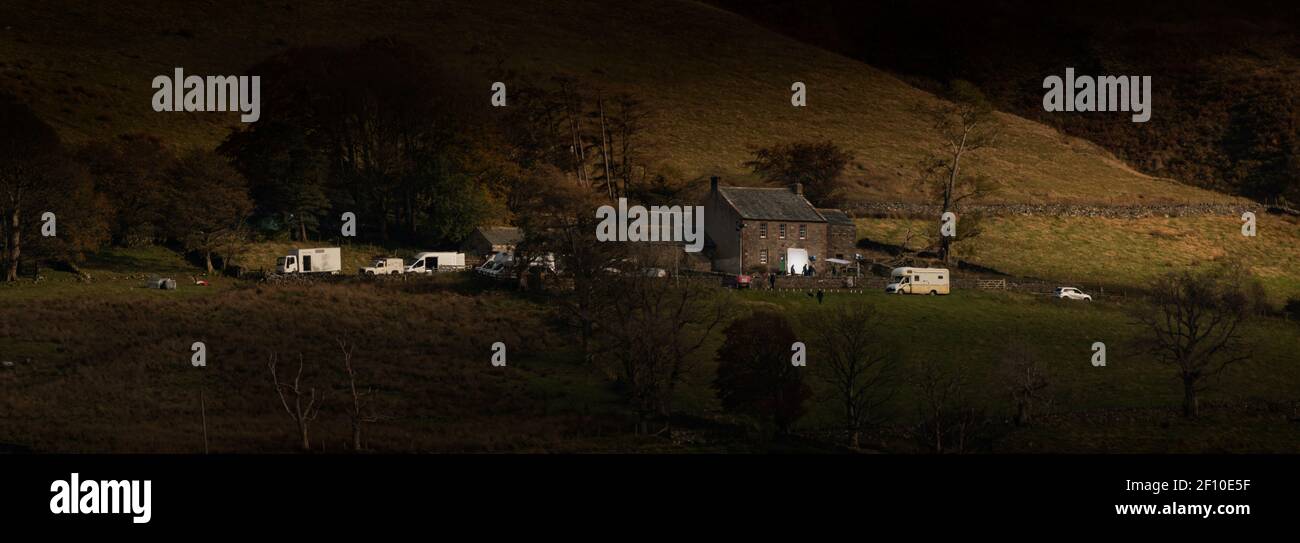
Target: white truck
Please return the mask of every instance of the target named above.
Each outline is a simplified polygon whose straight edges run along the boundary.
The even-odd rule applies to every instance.
[[[282,274],[298,274],[319,273],[338,274],[341,269],[342,261],[340,248],[334,247],[330,248],[294,249],[287,256],[277,257],[276,272]]]
[[[465,254],[456,252],[423,252],[417,254],[413,263],[405,268],[406,273],[431,273],[439,271],[461,270],[465,268]]]
[[[405,269],[403,259],[399,258],[380,257],[376,257],[370,266],[359,268],[359,275],[392,275],[404,273]]]
[[[950,293],[950,275],[948,269],[936,268],[921,268],[904,267],[891,270],[891,283],[886,286],[885,292],[891,294],[908,294],[945,295]]]

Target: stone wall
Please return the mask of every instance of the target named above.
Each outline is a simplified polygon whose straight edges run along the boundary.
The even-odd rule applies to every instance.
[[[1040,215],[1074,217],[1130,218],[1155,217],[1210,216],[1226,216],[1239,217],[1244,211],[1295,214],[1294,210],[1246,202],[1239,204],[1165,204],[1114,206],[1100,206],[1057,204],[990,204],[958,206],[957,212],[977,213],[989,216],[1025,216]],[[854,217],[891,218],[937,218],[941,212],[941,206],[924,204],[900,203],[863,203],[845,209]]]

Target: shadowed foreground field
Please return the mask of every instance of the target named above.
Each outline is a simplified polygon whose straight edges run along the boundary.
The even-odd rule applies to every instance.
[[[374,407],[382,420],[367,427],[368,448],[378,451],[761,451],[773,446],[754,438],[750,423],[722,413],[710,387],[718,336],[680,390],[681,424],[673,437],[637,437],[615,387],[606,377],[580,365],[575,341],[554,324],[554,313],[546,299],[500,290],[463,276],[422,280],[272,286],[240,282],[209,288],[183,286],[177,293],[125,287],[111,296],[19,296],[27,290],[52,288],[33,284],[0,290],[0,359],[13,363],[0,368],[0,445],[13,450],[97,452],[200,452],[202,448],[198,393],[203,375],[213,452],[293,452],[295,429],[273,392],[266,363],[269,351],[279,352],[281,376],[294,370],[300,352],[305,360],[304,385],[324,395],[324,410],[312,428],[313,446],[328,452],[344,452],[349,433],[345,407],[349,399],[337,339],[353,342],[361,386],[375,388]],[[966,371],[974,400],[990,415],[989,450],[997,452],[1293,452],[1300,449],[1300,427],[1289,421],[1291,403],[1300,398],[1300,361],[1295,353],[1300,326],[1278,319],[1259,319],[1246,331],[1256,357],[1250,363],[1232,368],[1203,399],[1205,417],[1193,423],[1179,419],[1180,388],[1171,369],[1148,362],[1130,346],[1137,333],[1121,304],[1062,303],[1025,295],[960,292],[948,297],[889,297],[880,293],[830,294],[822,307],[804,294],[757,292],[725,294],[738,308],[776,307],[797,320],[801,339],[837,304],[872,304],[881,312],[886,347],[899,358],[904,370],[884,423],[863,445],[896,453],[922,450],[907,432],[917,421],[917,395],[909,380],[920,361],[931,360]],[[1048,369],[1050,399],[1037,425],[1019,429],[1009,425],[1010,403],[993,372],[1013,337],[1028,343]],[[836,409],[826,386],[812,378],[815,398],[795,431],[830,445]],[[196,340],[208,345],[208,367],[190,367],[190,344]],[[508,344],[508,367],[492,368],[489,359],[494,340]],[[1095,340],[1108,343],[1108,366],[1092,367],[1090,346]],[[816,375],[818,362],[812,345],[808,371]]]

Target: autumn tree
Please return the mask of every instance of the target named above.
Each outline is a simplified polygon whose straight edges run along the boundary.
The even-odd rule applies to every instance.
[[[7,95],[0,95],[0,220],[0,231],[4,234],[3,266],[5,281],[17,281],[18,268],[23,252],[25,221],[36,221],[42,211],[34,208],[53,199],[51,191],[59,175],[57,166],[60,162],[61,143],[53,128],[43,121],[26,105]]]
[[[50,189],[40,205],[41,216],[48,212],[55,235],[46,236],[44,217],[34,216],[23,224],[23,237],[31,242],[23,245],[33,261],[57,262],[86,280],[91,277],[78,266],[86,256],[101,249],[109,242],[112,208],[109,198],[100,191],[83,165],[71,160],[65,160],[50,166]]]
[[[157,138],[141,134],[131,134],[104,141],[92,141],[78,148],[76,153],[78,162],[85,165],[97,191],[106,197],[111,210],[109,233],[114,244],[129,246],[151,244],[161,240],[166,234],[164,227],[173,181],[176,159],[172,151]]]
[[[1247,288],[1252,279],[1242,268],[1230,265],[1221,265],[1208,270],[1185,270],[1171,273],[1156,280],[1151,289],[1150,306],[1138,310],[1137,319],[1149,333],[1143,342],[1147,352],[1159,362],[1173,368],[1183,387],[1183,415],[1189,419],[1199,416],[1199,397],[1210,385],[1212,380],[1233,365],[1249,360],[1251,356],[1243,340],[1242,327],[1252,312],[1252,301]]]
[[[455,77],[417,47],[393,39],[375,39],[353,47],[308,47],[291,49],[260,63],[250,70],[264,75],[264,116],[250,128],[232,135],[221,148],[250,179],[267,212],[294,217],[292,225],[303,238],[323,213],[326,197],[334,212],[352,211],[361,219],[361,234],[387,241],[398,238],[420,243],[454,242],[473,225],[481,208],[482,180],[465,176],[463,153],[466,141],[477,137],[487,108],[469,97],[471,85]]]
[[[577,330],[584,362],[592,363],[595,351],[594,341],[597,324],[603,312],[601,305],[609,293],[604,284],[613,269],[627,257],[626,244],[598,241],[595,236],[599,221],[594,212],[603,202],[600,196],[584,188],[562,183],[540,183],[538,189],[522,206],[519,223],[524,238],[521,244],[527,252],[538,254],[550,253],[555,255],[557,267],[563,270],[573,287],[557,294],[555,306],[559,309],[562,320]],[[564,174],[551,168],[549,180],[561,180]]]
[[[214,272],[212,256],[215,249],[229,237],[238,234],[240,226],[252,211],[252,203],[248,196],[245,179],[221,156],[207,151],[192,151],[177,161],[173,174],[174,183],[171,192],[168,224],[172,233],[188,250],[196,251],[203,256],[207,273]]]
[[[924,112],[941,144],[923,160],[920,166],[922,185],[928,189],[940,205],[941,213],[955,212],[956,206],[965,200],[989,195],[997,190],[998,184],[987,176],[969,173],[963,161],[968,155],[995,144],[1001,130],[993,107],[980,90],[969,82],[958,80],[951,84],[945,97],[947,101],[938,101]],[[940,257],[945,261],[949,260],[954,237],[940,235],[939,243]]]
[[[311,234],[319,235],[322,221],[331,209],[328,196],[329,168],[326,153],[314,146],[306,127],[281,120],[270,119],[259,121],[257,129],[233,132],[217,150],[231,159],[233,164],[249,181],[250,195],[256,203],[255,212],[260,216],[273,219],[276,227],[286,226],[293,240],[306,241]]]
[[[829,141],[808,141],[804,142],[781,143],[752,150],[754,158],[745,163],[754,173],[771,182],[787,185],[801,182],[805,196],[809,201],[818,206],[834,206],[843,196],[844,182],[842,178],[844,171],[854,158],[853,154]]]
[[[790,322],[779,313],[769,310],[760,310],[734,321],[724,329],[725,340],[717,354],[718,368],[713,384],[723,408],[730,412],[755,417],[772,425],[779,434],[787,433],[793,423],[805,414],[805,403],[812,395],[811,389],[804,381],[802,372],[791,363],[791,346],[797,340]]]

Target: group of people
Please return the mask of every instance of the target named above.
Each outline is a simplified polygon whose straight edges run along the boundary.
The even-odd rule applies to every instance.
[[[814,276],[816,273],[816,269],[809,264],[805,264],[802,269],[802,273],[798,273],[796,266],[791,265],[789,272],[791,276],[797,275],[810,276]]]

